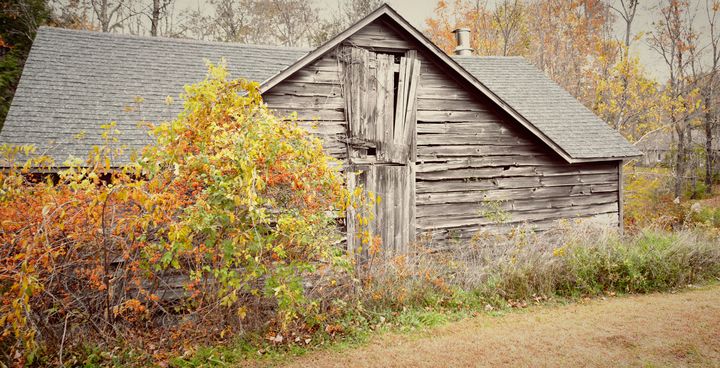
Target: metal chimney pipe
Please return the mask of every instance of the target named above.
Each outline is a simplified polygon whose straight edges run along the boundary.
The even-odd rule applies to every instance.
[[[453,31],[454,35],[455,33],[457,47],[453,50],[455,55],[463,56],[472,55],[473,50],[470,46],[470,41],[471,33],[470,29],[466,28],[458,28]]]

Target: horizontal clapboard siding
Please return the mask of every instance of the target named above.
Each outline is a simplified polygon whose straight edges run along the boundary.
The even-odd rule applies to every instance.
[[[395,52],[408,50],[416,48],[415,44],[400,36],[395,30],[391,29],[390,25],[382,21],[376,21],[361,29],[347,39],[346,43],[353,46],[367,49],[379,52]]]
[[[423,239],[433,240],[433,244],[441,245],[450,241],[466,241],[472,238],[478,231],[487,230],[489,225],[467,225],[453,228],[438,228],[426,230],[421,230],[423,235]],[[617,222],[617,213],[609,213],[577,217],[580,221],[592,221],[599,224],[605,224],[608,226],[614,226]],[[559,219],[550,217],[546,219],[539,219],[523,223],[537,231],[545,231],[558,224]],[[523,224],[513,222],[502,224],[492,224],[492,231],[510,231],[512,228]]]
[[[300,125],[321,139],[325,150],[330,155],[341,160],[345,159],[347,155],[345,143],[347,135],[347,124],[344,109],[345,104],[342,94],[341,80],[343,71],[343,67],[331,53],[299,71],[270,90],[263,94],[263,98],[268,107],[279,115],[285,117],[296,116]]]
[[[561,219],[582,218],[617,226],[618,218],[618,185],[619,179],[617,162],[605,163],[568,164],[538,140],[488,102],[459,85],[429,60],[423,60],[418,97],[416,199],[418,232],[428,234],[438,244],[455,239],[467,239],[480,229],[502,229],[522,223],[527,223],[540,230],[545,230]],[[507,222],[500,224],[486,217],[488,212],[500,209],[509,215]]]

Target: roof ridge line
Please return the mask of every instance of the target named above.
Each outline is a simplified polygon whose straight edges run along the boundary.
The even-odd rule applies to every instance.
[[[186,38],[178,38],[162,36],[132,35],[128,34],[108,32],[103,32],[81,29],[73,29],[43,25],[38,28],[38,31],[64,33],[80,34],[95,37],[100,37],[115,38],[137,40],[145,40],[165,43],[168,42],[195,44],[221,45],[225,47],[229,46],[240,47],[245,47],[260,48],[278,50],[286,50],[310,52],[315,49],[311,47],[300,47],[284,46],[264,44],[259,44],[205,40]]]

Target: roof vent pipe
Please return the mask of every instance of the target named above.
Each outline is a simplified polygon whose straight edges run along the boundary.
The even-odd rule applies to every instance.
[[[466,28],[458,28],[453,31],[454,35],[455,34],[457,46],[454,50],[455,55],[463,56],[472,55],[473,50],[470,46],[470,41],[471,33],[470,29]]]

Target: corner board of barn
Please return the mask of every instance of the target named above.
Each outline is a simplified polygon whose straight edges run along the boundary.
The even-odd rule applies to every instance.
[[[478,92],[404,30],[381,16],[358,30],[321,56],[265,91],[264,98],[268,106],[283,116],[296,111],[301,124],[322,139],[327,153],[342,161],[348,187],[361,186],[380,197],[372,209],[375,213],[368,230],[381,237],[383,250],[402,253],[420,234],[427,234],[436,245],[468,238],[479,230],[527,222],[542,231],[559,219],[572,218],[592,219],[608,226],[619,226],[621,222],[621,160],[570,164],[490,99]],[[351,209],[347,217],[348,246],[352,249],[361,245],[354,235],[355,215]],[[501,225],[486,216],[488,204],[508,214],[509,220]]]

